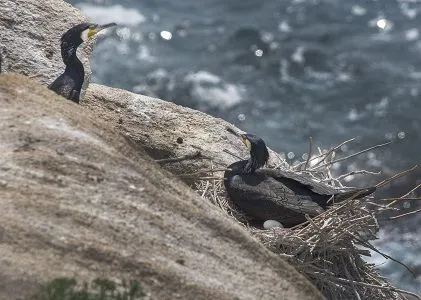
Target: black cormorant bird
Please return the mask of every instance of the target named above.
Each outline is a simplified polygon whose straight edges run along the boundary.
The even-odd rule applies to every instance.
[[[77,48],[85,41],[91,38],[102,30],[117,24],[111,23],[105,25],[101,25],[89,23],[83,23],[73,27],[63,34],[61,38],[61,53],[63,61],[66,66],[64,73],[59,76],[55,81],[48,86],[52,90],[64,97],[77,103],[80,101],[80,94],[84,79],[84,68],[82,63],[78,58],[76,54]]]
[[[243,142],[250,151],[250,159],[236,162],[230,165],[224,175],[224,183],[228,194],[232,201],[247,214],[258,221],[277,220],[287,227],[294,226],[306,221],[305,214],[315,216],[323,212],[330,203],[341,201],[351,198],[361,198],[375,192],[375,187],[342,192],[330,187],[318,183],[305,176],[289,171],[274,169],[261,169],[268,161],[269,153],[264,141],[260,138],[251,134],[242,134]],[[333,197],[332,202],[328,201]]]

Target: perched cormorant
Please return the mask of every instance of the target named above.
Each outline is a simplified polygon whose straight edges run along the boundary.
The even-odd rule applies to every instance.
[[[258,221],[276,220],[288,227],[294,226],[306,221],[305,214],[311,216],[315,216],[323,212],[330,203],[341,201],[351,198],[361,198],[375,192],[375,187],[363,189],[357,189],[345,192],[341,192],[331,187],[317,183],[305,176],[291,172],[274,169],[259,169],[266,164],[269,157],[269,152],[263,140],[255,135],[249,134],[241,135],[243,142],[250,151],[250,159],[236,162],[230,165],[224,175],[224,184],[228,194],[232,201],[247,214]],[[335,201],[327,203],[333,196]]]
[[[78,46],[102,30],[117,24],[111,23],[105,25],[101,25],[89,23],[83,23],[73,27],[63,34],[61,38],[61,51],[62,59],[66,67],[64,73],[62,74],[52,83],[47,87],[66,98],[79,104],[80,94],[84,79],[84,68],[82,63],[77,57],[76,53]]]

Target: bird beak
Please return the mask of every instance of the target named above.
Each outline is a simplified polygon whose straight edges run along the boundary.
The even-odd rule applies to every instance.
[[[89,29],[88,37],[90,38],[92,37],[101,31],[110,27],[116,26],[118,24],[114,23],[109,23],[107,24],[101,25],[97,25],[92,28]]]

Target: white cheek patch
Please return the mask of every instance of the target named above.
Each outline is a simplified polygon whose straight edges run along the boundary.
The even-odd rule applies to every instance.
[[[89,30],[89,28],[85,30],[81,33],[81,38],[83,41],[87,41],[89,37],[90,28]]]

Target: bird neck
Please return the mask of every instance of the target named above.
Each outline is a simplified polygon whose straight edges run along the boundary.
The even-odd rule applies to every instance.
[[[241,174],[246,175],[250,175],[254,173],[260,166],[260,164],[255,159],[251,158],[247,160],[244,160],[233,163],[229,168],[231,170],[229,175],[239,175]]]
[[[250,157],[245,165],[243,169],[243,174],[253,174],[260,166],[259,162],[255,159],[251,157]]]
[[[84,77],[84,68],[82,63],[77,56],[77,49],[79,45],[70,44],[64,43],[62,43],[61,51],[62,59],[64,63],[66,66],[66,72],[70,72],[75,73],[82,78]]]

